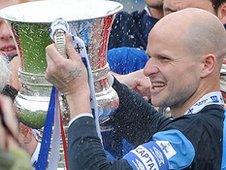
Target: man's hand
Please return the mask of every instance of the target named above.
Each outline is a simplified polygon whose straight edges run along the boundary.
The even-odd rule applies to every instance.
[[[145,100],[149,100],[151,98],[150,93],[151,95],[150,91],[151,85],[150,79],[147,77],[141,77],[143,78],[138,78],[134,80],[136,84],[136,86],[132,89],[134,90],[140,94],[141,95],[142,95]]]
[[[124,75],[120,75],[113,73],[113,74],[119,82],[124,84],[131,89],[135,90],[137,92],[142,95],[146,100],[150,99],[150,92],[151,84],[150,79],[143,74],[143,69]]]
[[[29,155],[32,155],[34,152],[37,146],[38,142],[36,139],[35,135],[31,128],[28,127],[22,123],[19,123],[19,139],[22,146],[26,151]]]
[[[46,49],[46,56],[47,64],[46,75],[46,79],[58,88],[58,90],[65,94],[71,94],[77,92],[82,89],[87,87],[88,81],[86,69],[79,55],[74,49],[71,38],[72,37],[68,36],[66,38],[66,50],[68,58],[68,59],[63,57],[57,50],[54,44],[49,45]]]
[[[47,61],[46,78],[48,81],[57,87],[59,91],[65,94],[70,110],[71,116],[70,114],[71,119],[81,113],[90,113],[90,94],[88,82],[88,78],[87,71],[79,55],[75,50],[72,43],[72,39],[68,34],[66,37],[66,51],[68,58],[64,58],[57,50],[54,44],[50,45],[46,48],[46,57]]]

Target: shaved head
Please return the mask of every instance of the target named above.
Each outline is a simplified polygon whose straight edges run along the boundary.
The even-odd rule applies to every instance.
[[[203,11],[203,15],[198,18],[197,18],[190,23],[188,28],[184,35],[185,40],[185,44],[193,55],[197,55],[211,53],[218,55],[225,51],[226,46],[226,39],[225,30],[223,25],[218,18],[212,15],[211,14],[210,16],[208,12]],[[194,16],[195,18],[195,14],[193,14]]]
[[[204,10],[199,9],[195,8],[189,8],[176,12],[166,16],[155,25],[151,32],[161,32],[168,35],[167,39],[171,36],[176,36],[179,41],[183,43],[185,48],[187,52],[193,55],[197,55],[209,53],[218,54],[224,52],[226,47],[226,37],[225,30],[222,24],[218,18],[214,15]]]

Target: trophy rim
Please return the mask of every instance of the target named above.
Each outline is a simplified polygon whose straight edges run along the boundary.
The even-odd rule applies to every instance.
[[[87,0],[44,0],[40,1],[33,1],[14,5],[6,7],[0,10],[0,18],[2,18],[8,21],[14,22],[31,23],[51,23],[57,19],[58,18],[62,18],[68,22],[79,21],[102,18],[113,15],[122,10],[123,9],[123,5],[121,3],[109,0],[91,0],[93,1]],[[106,3],[102,5],[109,7],[109,9],[102,12],[102,13],[93,15],[89,14],[86,16],[77,16],[81,14],[79,13],[73,13],[72,8],[73,8],[70,4],[70,3],[74,4],[79,3],[85,6],[86,5],[88,4],[87,10],[87,12],[89,7],[94,9],[98,11],[97,3],[101,4],[102,3]],[[62,14],[58,13],[51,13],[51,11],[47,10],[47,6],[50,7],[52,3],[54,3],[58,5],[56,6],[52,5],[52,12],[59,11],[57,8],[62,4],[62,8],[66,7],[70,9],[65,11]],[[34,9],[30,15],[27,15],[28,11]],[[43,9],[47,11],[43,11],[40,9]],[[41,13],[42,17],[39,17]],[[48,15],[44,15],[47,14],[48,12]]]

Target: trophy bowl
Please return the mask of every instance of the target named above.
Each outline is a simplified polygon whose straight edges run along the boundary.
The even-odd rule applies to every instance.
[[[19,70],[19,77],[22,84],[22,88],[19,92],[15,100],[15,102],[20,121],[32,128],[41,129],[44,124],[50,98],[50,93],[52,85],[46,81],[44,76],[46,67],[45,50],[46,46],[52,43],[49,30],[52,22],[59,18],[63,18],[69,25],[71,34],[76,33],[84,41],[90,62],[94,78],[94,83],[97,99],[98,107],[105,107],[109,109],[116,107],[118,102],[118,98],[116,93],[112,88],[112,79],[110,75],[106,57],[107,54],[108,40],[111,27],[115,14],[123,8],[121,4],[113,1],[101,0],[50,0],[46,1],[36,1],[10,6],[0,10],[0,17],[6,20],[12,29],[18,47],[18,54],[21,60],[22,66]],[[67,108],[62,108],[65,122],[68,122],[69,118]]]

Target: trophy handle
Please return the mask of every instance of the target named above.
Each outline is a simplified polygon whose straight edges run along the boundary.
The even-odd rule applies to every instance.
[[[67,22],[61,18],[60,18],[56,20],[51,24],[51,31],[50,35],[53,41],[55,42],[57,50],[59,53],[67,58],[68,58],[66,54],[66,48],[65,46],[66,42],[65,38],[65,34],[69,32],[69,26]]]

